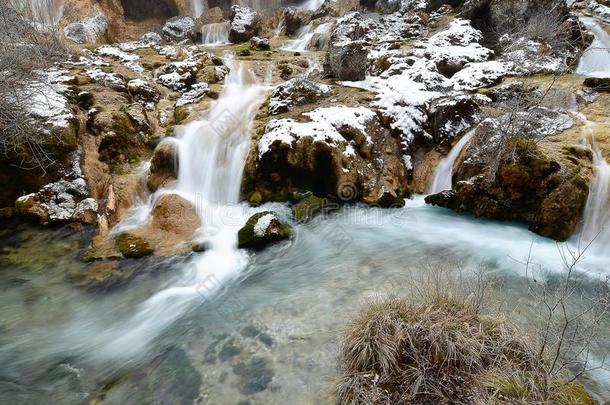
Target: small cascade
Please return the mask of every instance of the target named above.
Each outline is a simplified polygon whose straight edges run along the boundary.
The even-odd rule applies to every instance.
[[[63,0],[29,0],[29,14],[30,12],[32,21],[36,23],[43,29],[51,27],[56,27],[63,13]]]
[[[446,190],[450,190],[452,187],[452,178],[453,168],[456,160],[459,156],[463,149],[474,135],[474,131],[470,131],[460,139],[460,141],[455,145],[447,156],[439,164],[435,170],[433,180],[429,188],[428,193],[433,194]]]
[[[198,18],[203,14],[204,10],[204,5],[203,0],[191,0],[192,16],[194,18]]]
[[[226,22],[219,23],[215,23],[203,25],[202,30],[202,44],[205,46],[217,46],[224,45],[229,43],[229,37],[230,23]]]
[[[299,8],[305,10],[315,11],[319,9],[322,5],[324,2],[324,0],[307,0],[302,4],[297,8]]]
[[[579,235],[581,243],[588,244],[593,241],[592,250],[608,249],[610,241],[610,165],[603,157],[601,152],[593,140],[591,148],[593,152],[593,165],[594,175],[590,185],[589,194],[583,216],[583,224]]]
[[[264,88],[242,64],[229,63],[230,72],[226,78],[224,89],[216,103],[198,120],[190,123],[181,129],[175,141],[178,145],[179,163],[178,180],[168,189],[158,190],[148,201],[145,206],[132,210],[133,218],[126,218],[122,224],[130,222],[138,224],[144,216],[149,218],[156,197],[164,193],[177,193],[191,202],[195,207],[203,225],[197,234],[197,241],[205,244],[208,248],[205,252],[187,263],[179,280],[172,285],[158,292],[139,305],[137,312],[122,329],[111,331],[114,337],[98,353],[106,359],[125,355],[116,352],[116,347],[128,347],[131,355],[137,355],[165,329],[188,311],[201,303],[210,295],[214,294],[240,273],[248,263],[248,254],[237,248],[237,233],[253,212],[253,208],[239,202],[239,197],[242,175],[249,147],[252,125],[257,110],[263,100]]]
[[[276,37],[276,38],[280,36],[285,27],[285,21],[284,17],[281,17],[279,21],[278,25],[274,31],[274,37]]]
[[[576,73],[583,76],[596,77],[610,77],[610,36],[603,28],[596,19],[588,17],[582,17],[581,20],[588,30],[592,31],[594,35],[594,40],[589,47],[584,52],[580,59],[579,64],[576,70]]]
[[[297,35],[296,39],[287,41],[286,45],[280,49],[287,51],[305,51],[309,49],[312,38],[317,34],[321,34],[326,32],[330,26],[329,22],[318,25],[314,30],[313,24],[311,23],[300,29]]]

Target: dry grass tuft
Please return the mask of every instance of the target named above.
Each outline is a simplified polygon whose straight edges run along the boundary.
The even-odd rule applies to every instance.
[[[374,302],[349,324],[344,336],[341,355],[341,377],[336,391],[339,402],[345,404],[425,404],[440,403],[463,404],[517,403],[547,403],[548,393],[544,389],[547,384],[542,363],[534,347],[524,339],[502,318],[482,315],[473,300],[458,295],[444,294],[432,294],[426,302],[414,304],[402,299]],[[574,390],[567,390],[572,396]],[[586,404],[581,401],[572,404]]]

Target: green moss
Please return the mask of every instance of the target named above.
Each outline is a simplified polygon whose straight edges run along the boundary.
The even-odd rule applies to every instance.
[[[123,137],[129,135],[134,134],[137,132],[133,126],[129,117],[126,113],[117,111],[112,113],[113,124],[112,128],[118,135]]]
[[[189,106],[179,106],[174,109],[174,118],[175,124],[179,124],[188,118],[190,111],[188,107]]]
[[[153,250],[148,241],[144,239],[126,232],[117,236],[115,240],[115,245],[122,255],[127,258],[138,258],[146,256],[152,254]]]
[[[292,206],[292,212],[294,217],[297,222],[308,222],[316,216],[323,212],[325,207],[329,205],[327,199],[321,198],[311,194],[302,198],[299,198],[299,202]]]
[[[248,200],[251,206],[259,206],[262,202],[262,196],[260,192],[256,191],[255,191],[248,196]]]
[[[564,383],[560,382],[556,382],[551,390],[551,403],[558,405],[595,405],[596,403],[580,383],[574,382]]]
[[[270,244],[289,238],[293,236],[293,232],[291,227],[279,221],[273,212],[269,211],[262,211],[251,216],[245,225],[238,231],[238,244],[239,248],[256,249],[261,249]],[[267,215],[274,215],[263,235],[259,234],[254,230],[260,218]]]

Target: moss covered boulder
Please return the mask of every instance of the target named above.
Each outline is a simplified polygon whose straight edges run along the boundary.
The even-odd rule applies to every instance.
[[[280,222],[275,213],[268,211],[264,211],[255,214],[250,217],[244,226],[238,231],[238,244],[239,248],[253,249],[257,250],[265,247],[270,244],[286,239],[290,238],[293,234],[291,227]]]
[[[324,214],[330,211],[338,209],[338,203],[333,203],[327,199],[318,197],[312,194],[309,194],[299,199],[297,203],[292,206],[292,212],[296,221],[301,223],[309,221],[319,214]]]
[[[568,239],[574,232],[579,222],[588,197],[591,168],[590,155],[577,148],[565,148],[560,152],[554,151],[550,153],[536,141],[519,138],[511,139],[495,149],[493,154],[488,153],[486,158],[482,157],[483,149],[476,143],[483,139],[489,139],[478,132],[490,130],[486,125],[480,125],[472,143],[468,148],[462,161],[458,163],[453,190],[431,195],[426,198],[426,203],[449,208],[458,212],[470,212],[479,217],[526,222],[530,230],[544,236],[561,241]],[[490,148],[491,143],[487,142],[485,147]]]
[[[125,258],[140,258],[152,254],[153,250],[149,242],[143,238],[129,233],[125,232],[118,235],[115,240],[115,246]]]

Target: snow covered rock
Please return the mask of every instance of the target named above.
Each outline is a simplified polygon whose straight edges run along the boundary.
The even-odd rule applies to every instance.
[[[609,5],[599,4],[599,3],[595,1],[591,1],[589,4],[589,10],[590,8],[592,14],[597,17],[601,19],[607,23],[610,23],[610,7]]]
[[[268,38],[251,37],[250,42],[250,48],[256,50],[262,51],[263,50],[270,50],[270,43]]]
[[[32,193],[17,199],[15,203],[15,207],[18,213],[35,218],[43,225],[47,225],[51,223],[57,223],[68,222],[72,220],[78,203],[89,196],[88,188],[80,170],[79,155],[76,151],[71,157],[71,165],[66,171],[63,178],[55,182],[47,184],[36,193]]]
[[[447,140],[452,141],[454,137],[477,122],[479,118],[480,107],[471,96],[461,95],[463,96],[452,97],[446,98],[433,103],[429,111],[430,118],[429,121],[430,130],[436,144],[440,144]]]
[[[64,33],[65,37],[78,44],[95,43],[106,35],[108,27],[108,19],[102,14],[98,14],[95,16],[91,17],[79,22],[70,23],[64,27]]]
[[[302,105],[314,102],[330,95],[331,91],[329,86],[315,82],[309,79],[303,78],[294,78],[276,87],[271,94],[269,105],[269,114],[274,115],[286,112],[293,106],[298,105]]]
[[[268,211],[262,211],[251,216],[243,227],[238,232],[238,248],[259,250],[270,244],[283,240],[288,239],[294,234],[292,230],[288,225],[281,223],[275,213]]]
[[[195,28],[196,26],[195,21],[193,18],[186,16],[177,16],[171,18],[167,20],[162,30],[163,34],[168,40],[181,42],[186,39],[196,40],[197,34]]]
[[[97,201],[93,198],[86,198],[77,204],[75,208],[72,216],[72,220],[82,223],[87,224],[95,224],[97,221],[98,205]]]
[[[248,41],[259,33],[260,29],[260,20],[257,12],[250,8],[237,5],[233,5],[231,8],[229,39],[230,42],[235,43],[247,42]]]
[[[206,67],[209,67],[216,72],[217,62],[214,57],[205,52],[197,52],[192,54],[185,59],[181,61],[172,62],[165,65],[158,69],[157,81],[162,85],[172,90],[184,93],[192,89],[192,86],[198,82],[198,77],[204,72]]]
[[[382,126],[375,112],[365,107],[348,107],[340,105],[335,107],[319,108],[300,116],[306,121],[297,121],[293,119],[276,119],[269,122],[256,148],[252,150],[245,168],[244,191],[249,192],[259,191],[264,201],[281,201],[294,192],[307,189],[318,195],[330,195],[342,201],[363,201],[370,204],[391,205],[407,193],[407,174],[399,142]]]
[[[140,37],[140,41],[144,43],[149,44],[159,45],[162,43],[163,39],[160,34],[159,34],[155,32],[147,32]]]
[[[127,82],[127,90],[131,96],[137,99],[146,103],[154,103],[158,101],[160,97],[159,92],[147,82],[141,79],[134,79]]]
[[[355,12],[346,15],[338,20],[330,38],[328,50],[325,57],[323,68],[326,76],[345,81],[356,81],[365,79],[367,65],[367,59],[368,51],[365,47],[365,36],[370,30],[370,25],[359,13]]]

